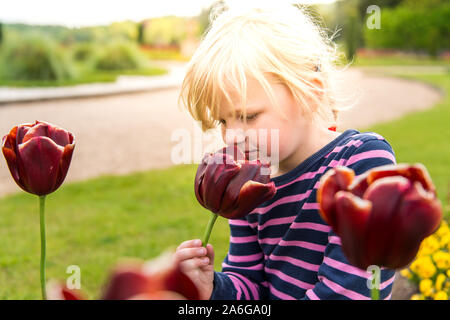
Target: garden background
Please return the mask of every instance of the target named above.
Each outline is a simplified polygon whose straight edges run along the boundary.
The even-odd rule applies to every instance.
[[[188,239],[201,238],[209,216],[195,199],[193,185],[197,164],[170,164],[170,149],[175,143],[162,151],[160,140],[162,136],[170,137],[172,128],[162,122],[179,123],[190,128],[187,115],[175,113],[164,104],[175,100],[179,86],[170,89],[164,88],[112,95],[94,97],[8,102],[0,102],[0,127],[4,134],[15,125],[40,119],[59,125],[76,134],[77,142],[71,167],[65,184],[47,199],[47,279],[67,279],[66,267],[72,265],[80,265],[82,289],[91,297],[97,297],[111,267],[123,257],[152,258]],[[338,30],[336,41],[344,54],[343,65],[350,63],[354,69],[370,77],[381,77],[386,84],[393,77],[428,85],[440,96],[430,107],[371,125],[356,125],[356,129],[376,132],[384,136],[394,148],[398,162],[421,162],[428,168],[443,206],[445,219],[450,218],[450,126],[450,2],[443,0],[390,0],[380,1],[358,0],[343,0],[309,7],[331,34]],[[36,25],[0,21],[0,92],[21,94],[33,90],[60,88],[71,88],[76,85],[107,83],[113,84],[125,74],[130,81],[170,75],[174,67],[183,67],[193,53],[208,25],[209,7],[205,7],[198,15],[189,17],[176,15],[150,18],[140,21],[119,21],[105,26],[71,27],[57,25]],[[20,192],[10,176],[5,161],[0,161],[0,240],[0,299],[36,299],[40,297],[39,278],[39,220],[36,197]],[[227,251],[229,233],[226,219],[219,219],[210,240],[216,251],[215,267],[218,271]],[[402,272],[410,279],[395,298],[428,298],[432,299],[438,290],[419,288],[423,277]],[[438,252],[450,253],[450,232],[443,227],[438,244],[430,247],[428,263],[437,264],[432,254]],[[381,29],[367,28],[368,7],[374,4],[381,8]],[[447,293],[450,286],[450,268],[437,266],[428,278],[435,285],[440,273],[446,275]],[[108,120],[112,114],[123,120],[113,125]],[[142,130],[136,131],[131,123],[138,123]],[[403,92],[396,100],[408,99]]]

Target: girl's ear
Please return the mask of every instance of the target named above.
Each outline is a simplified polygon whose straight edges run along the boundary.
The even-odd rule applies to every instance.
[[[314,86],[316,90],[316,94],[317,94],[320,100],[322,100],[324,94],[323,92],[324,86],[323,81],[319,78],[316,77],[312,79],[311,82]]]

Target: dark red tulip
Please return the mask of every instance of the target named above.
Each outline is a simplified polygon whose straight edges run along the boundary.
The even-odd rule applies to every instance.
[[[366,269],[371,265],[383,266],[392,269],[398,269],[407,266],[415,257],[423,239],[433,233],[439,226],[442,216],[441,202],[436,198],[436,191],[432,181],[425,167],[420,164],[409,165],[400,164],[377,167],[356,178],[353,170],[345,167],[339,167],[330,170],[321,178],[317,196],[322,217],[333,229],[341,239],[343,250],[350,263],[362,269]]]
[[[19,125],[13,128],[10,133],[4,136],[2,142],[2,150],[12,176],[18,185],[24,190],[30,193],[40,196],[49,194],[55,191],[63,182],[67,174],[75,145],[74,137],[72,133],[58,127],[42,121],[37,121],[33,124],[25,124]]]
[[[114,269],[106,283],[101,298],[103,300],[199,300],[199,292],[197,288],[190,278],[181,271],[179,264],[175,264],[170,255],[165,255],[152,262],[143,263],[139,262],[122,262]],[[83,300],[83,295],[77,290],[69,290],[64,284],[57,284],[49,287],[47,294],[50,300]]]
[[[197,199],[202,206],[214,213],[222,216],[228,219],[236,219],[241,218],[249,213],[262,203],[272,198],[276,194],[276,189],[274,183],[270,181],[269,171],[270,167],[269,163],[263,163],[259,160],[247,160],[243,152],[234,145],[222,149],[215,153],[209,153],[204,156],[201,163],[198,168],[195,179],[195,194]],[[267,172],[261,172],[265,168]]]

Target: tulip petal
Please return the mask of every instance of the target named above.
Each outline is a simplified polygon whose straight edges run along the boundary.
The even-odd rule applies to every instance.
[[[223,149],[219,152],[226,155],[230,159],[232,159],[237,162],[242,162],[246,160],[245,155],[240,148],[238,148],[237,144],[227,145],[229,146],[222,148]]]
[[[48,126],[48,136],[56,143],[60,146],[64,147],[65,146],[72,143],[71,140],[73,141],[73,136],[71,139],[70,135],[72,135],[67,131],[61,128],[55,126],[49,125]]]
[[[71,144],[67,144],[64,148],[59,164],[59,170],[57,180],[55,187],[55,190],[59,188],[64,181],[67,175],[73,153],[75,147],[75,143],[74,142]]]
[[[142,272],[141,266],[137,265],[136,266],[124,264],[117,267],[110,277],[107,287],[105,289],[102,299],[107,300],[123,300],[128,299],[139,294],[146,293],[148,292],[150,287],[150,283],[147,276]]]
[[[12,176],[14,180],[21,188],[25,190],[25,186],[22,184],[18,170],[17,159],[16,155],[14,151],[15,143],[13,139],[10,135],[7,135],[3,137],[2,142],[2,151],[6,160],[9,169]]]
[[[338,235],[341,239],[343,251],[351,264],[362,269],[366,269],[370,264],[367,259],[365,247],[366,243],[365,239],[368,221],[371,213],[372,205],[369,201],[360,198],[347,191],[339,191],[336,195],[336,217],[339,221],[339,230]]]
[[[395,233],[390,248],[386,253],[386,258],[385,265],[391,268],[402,268],[406,266],[413,260],[417,253],[423,239],[436,231],[442,219],[442,210],[440,202],[436,199],[433,192],[425,190],[420,182],[416,181],[410,188],[405,195],[397,213],[396,218],[393,222],[396,226]]]
[[[369,172],[370,171],[366,171],[365,173],[361,175],[356,177],[351,184],[348,189],[350,191],[355,195],[361,198],[363,198],[363,196],[369,185],[367,179]]]
[[[404,177],[400,176],[391,176],[382,178],[373,182],[369,187],[363,197],[372,203],[372,213],[369,222],[369,227],[367,231],[367,253],[372,264],[386,266],[385,261],[386,254],[390,249],[394,237],[398,235],[398,223],[397,219],[398,211],[404,196],[409,189],[411,185],[410,181]]]
[[[427,170],[423,164],[417,163],[412,165],[404,164],[392,165],[388,165],[382,166],[375,168],[368,173],[367,179],[369,184],[373,183],[376,180],[380,179],[384,177],[395,176],[402,176],[413,182],[414,181],[419,181],[422,185],[424,189],[430,191],[435,192],[435,188],[430,176]]]
[[[24,135],[22,141],[21,139],[21,143],[25,143],[33,138],[38,137],[49,137],[48,130],[48,125],[44,123],[41,123],[37,122],[37,124],[28,129]]]
[[[196,286],[192,281],[186,274],[182,272],[179,265],[178,265],[171,270],[171,271],[167,273],[164,279],[164,289],[172,292],[177,293],[189,300],[199,300],[200,298],[199,292]]]
[[[253,179],[253,177],[257,174],[261,167],[254,163],[245,162],[241,166],[239,173],[235,175],[226,188],[223,198],[222,203],[221,212],[228,212],[236,208],[239,195],[244,184]]]
[[[81,292],[81,290],[71,289],[67,288],[65,284],[53,281],[51,281],[47,284],[46,288],[47,294],[47,299],[50,300],[85,300],[84,296]]]
[[[50,138],[46,137],[38,136],[19,145],[18,153],[18,167],[22,181],[28,192],[38,195],[46,195],[56,190],[60,159],[63,155],[64,149],[53,142]]]
[[[202,206],[206,208],[202,195],[203,195],[203,181],[209,159],[212,155],[212,153],[208,153],[210,154],[205,154],[205,155],[202,159],[202,161],[198,167],[196,172],[194,188],[195,194],[198,201]]]
[[[34,124],[22,124],[16,127],[16,134],[14,135],[16,140],[16,144],[15,142],[16,147],[23,142],[24,137],[30,128],[33,127]],[[16,151],[17,153],[17,148]]]
[[[317,191],[317,200],[319,204],[319,211],[324,221],[334,229],[337,234],[339,229],[336,217],[335,202],[335,196],[338,191],[347,190],[354,178],[354,171],[346,167],[337,167],[327,171],[320,180],[319,187]]]
[[[257,160],[253,162],[257,165],[260,166],[260,170],[256,171],[256,173],[252,180],[258,182],[265,184],[269,183],[270,181],[270,163],[262,163],[258,160]],[[252,163],[253,161],[248,161],[248,163]],[[265,172],[267,172],[267,174],[262,174]]]
[[[182,295],[172,291],[162,290],[158,290],[160,291],[151,292],[147,293],[139,294],[128,299],[129,300],[187,300],[185,299],[187,298]]]
[[[226,161],[229,160],[227,156],[223,154],[216,154],[209,160],[202,183],[201,194],[205,204],[208,209],[215,213],[219,211],[224,193],[227,186],[230,181],[240,170],[239,166],[235,161]]]
[[[242,187],[239,194],[236,205],[231,212],[221,211],[220,214],[221,215],[228,219],[239,219],[243,217],[249,213],[255,208],[259,205],[266,201],[271,199],[276,193],[276,188],[274,182],[271,182],[267,184],[264,184],[250,180],[249,179]]]

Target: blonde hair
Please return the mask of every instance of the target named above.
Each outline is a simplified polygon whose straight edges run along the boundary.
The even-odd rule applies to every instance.
[[[294,98],[303,109],[304,114],[314,120],[319,120],[325,125],[335,125],[337,112],[335,89],[331,76],[337,71],[336,62],[340,57],[332,36],[327,36],[326,31],[318,25],[304,7],[278,4],[276,8],[259,8],[242,9],[220,6],[213,8],[210,16],[211,24],[187,66],[187,72],[181,87],[180,99],[194,119],[201,122],[203,131],[218,126],[218,112],[220,108],[220,101],[224,98],[232,105],[228,88],[234,88],[241,99],[245,120],[245,110],[247,91],[247,76],[257,80],[267,93],[273,104],[279,108],[268,79],[272,79],[287,86]],[[321,85],[317,85],[316,79],[320,80]]]

